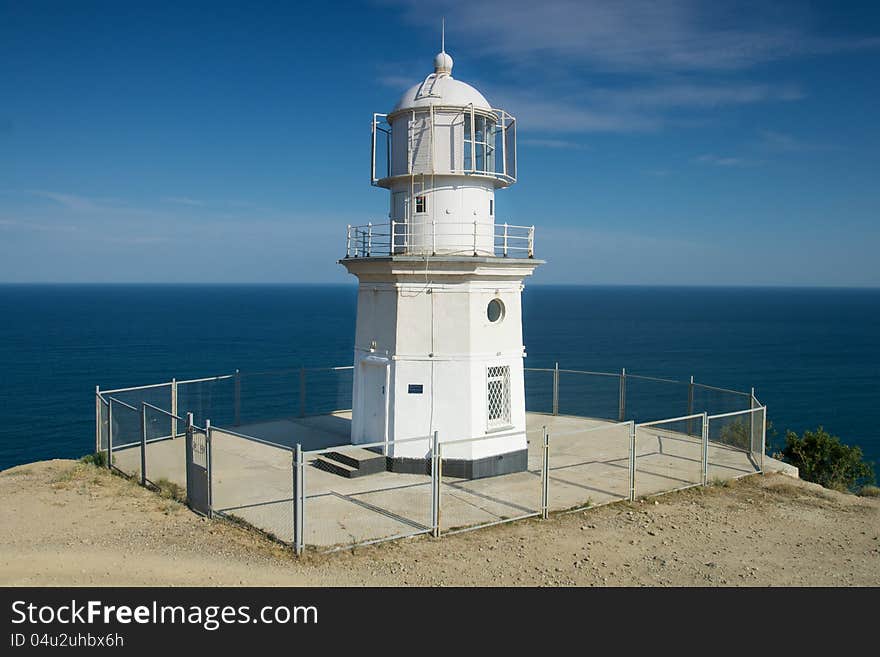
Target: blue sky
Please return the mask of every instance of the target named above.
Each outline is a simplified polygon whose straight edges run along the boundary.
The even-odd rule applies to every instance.
[[[348,276],[335,261],[343,254],[345,224],[381,220],[387,213],[387,191],[369,186],[369,123],[373,111],[388,111],[403,90],[430,72],[443,14],[447,20],[447,49],[455,59],[454,76],[480,88],[492,103],[518,116],[520,182],[497,196],[498,221],[537,225],[537,255],[549,261],[534,278],[541,283],[879,286],[880,282],[880,84],[880,8],[877,4],[649,1],[519,1],[463,2],[398,0],[357,3],[108,3],[0,1],[0,282],[345,282]]]

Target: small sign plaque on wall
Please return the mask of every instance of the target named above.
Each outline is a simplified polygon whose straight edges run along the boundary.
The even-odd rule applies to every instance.
[[[408,384],[408,394],[423,394],[423,384]]]

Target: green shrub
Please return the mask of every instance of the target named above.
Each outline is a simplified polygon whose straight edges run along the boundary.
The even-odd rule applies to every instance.
[[[107,463],[106,456],[106,452],[95,452],[95,453],[84,456],[79,460],[83,463],[94,465],[98,467],[106,467]]]
[[[859,447],[846,445],[841,442],[839,437],[831,435],[820,426],[814,431],[805,431],[802,437],[791,431],[786,433],[786,444],[781,454],[786,461],[798,467],[801,478],[835,490],[855,490],[861,486],[874,483],[874,473],[872,465],[863,460],[863,452]]]

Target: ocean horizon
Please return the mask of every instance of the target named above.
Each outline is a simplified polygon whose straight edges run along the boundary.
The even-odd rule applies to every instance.
[[[3,366],[0,400],[0,469],[36,460],[78,457],[94,450],[94,386],[107,389],[227,373],[283,368],[348,365],[352,362],[357,286],[353,283],[326,284],[252,283],[0,283],[0,362]],[[801,431],[819,426],[864,450],[867,460],[880,460],[880,430],[873,421],[880,399],[880,288],[584,285],[536,284],[527,284],[523,296],[523,327],[527,367],[553,367],[610,372],[626,372],[686,381],[691,376],[705,384],[746,391],[754,387],[776,432],[772,445],[781,446],[785,430]]]

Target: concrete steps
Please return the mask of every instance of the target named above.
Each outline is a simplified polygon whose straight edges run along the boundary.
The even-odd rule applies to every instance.
[[[383,455],[364,449],[355,449],[342,452],[331,452],[318,456],[314,462],[314,466],[325,471],[347,478],[356,478],[386,471],[386,459]]]

